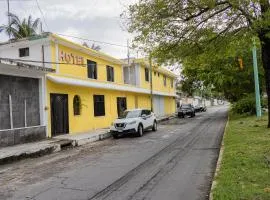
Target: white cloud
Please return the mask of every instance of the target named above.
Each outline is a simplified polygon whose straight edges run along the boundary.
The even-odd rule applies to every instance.
[[[126,45],[127,39],[131,38],[131,35],[129,34],[120,27],[120,15],[126,7],[128,5],[136,2],[138,0],[38,0],[40,6],[44,14],[50,32],[59,33],[95,40]],[[10,1],[10,11],[22,17],[26,17],[31,14],[34,18],[39,17],[43,21],[43,19],[35,0],[19,0],[17,1]],[[126,57],[127,52],[126,48],[101,44],[98,44],[102,47],[102,51],[116,57],[121,58]],[[0,1],[0,24],[7,24],[7,19],[6,15],[7,11],[6,1]],[[0,35],[0,41],[7,40],[7,36],[2,33]],[[75,42],[83,43],[79,40],[73,39]],[[46,31],[47,29],[43,22],[43,27]]]

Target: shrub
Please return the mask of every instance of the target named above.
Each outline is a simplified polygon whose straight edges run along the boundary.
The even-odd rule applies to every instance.
[[[256,105],[255,94],[249,94],[233,104],[232,106],[232,110],[234,113],[241,114],[256,114]]]

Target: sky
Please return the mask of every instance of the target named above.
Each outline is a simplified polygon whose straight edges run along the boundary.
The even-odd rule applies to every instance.
[[[43,30],[59,34],[67,35],[111,43],[126,46],[127,44],[127,40],[132,40],[132,35],[127,32],[123,26],[123,21],[120,17],[120,14],[126,9],[129,4],[134,4],[138,0],[10,0],[10,11],[20,17],[27,17],[31,14],[33,18],[41,18]],[[127,47],[122,47],[102,44],[95,42],[95,45],[101,46],[101,51],[117,58],[123,58],[127,57]],[[0,0],[0,25],[6,24],[8,23],[7,12],[7,0]],[[0,42],[7,41],[8,38],[5,32],[0,32]],[[83,43],[83,40],[67,37],[69,39],[79,43]],[[137,56],[137,52],[131,52],[131,57]],[[37,1],[44,16],[44,19],[37,5]],[[90,45],[94,42],[86,41]]]

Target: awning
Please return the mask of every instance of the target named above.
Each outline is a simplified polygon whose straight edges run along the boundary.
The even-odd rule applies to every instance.
[[[52,73],[56,71],[53,69],[41,66],[24,63],[20,62],[14,61],[11,59],[4,59],[0,58],[0,74],[12,75],[15,76],[34,77],[40,77],[45,75],[43,74]]]
[[[62,84],[69,85],[85,87],[95,88],[113,90],[120,91],[124,91],[137,93],[150,94],[150,90],[136,87],[128,85],[115,84],[109,83],[104,83],[96,81],[92,81],[77,79],[73,78],[61,77],[59,76],[47,75],[47,77],[49,80],[58,84]],[[156,95],[167,96],[171,96],[175,97],[177,95],[173,94],[155,91],[153,91],[153,94]]]

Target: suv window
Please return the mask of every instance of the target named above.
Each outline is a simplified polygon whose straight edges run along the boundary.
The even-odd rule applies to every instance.
[[[124,111],[122,116],[119,117],[121,118],[136,118],[140,116],[141,116],[141,110],[134,110],[132,111]]]
[[[180,107],[183,108],[191,108],[193,106],[190,104],[184,104]]]
[[[144,115],[148,116],[152,113],[151,112],[150,110],[142,110],[142,114],[140,115]]]

